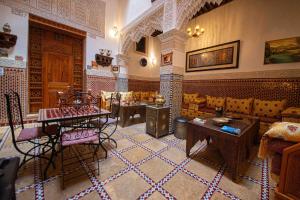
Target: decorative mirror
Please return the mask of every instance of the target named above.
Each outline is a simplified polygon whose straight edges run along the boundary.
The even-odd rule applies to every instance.
[[[141,58],[140,60],[140,64],[142,67],[146,67],[147,65],[147,59],[145,58]]]

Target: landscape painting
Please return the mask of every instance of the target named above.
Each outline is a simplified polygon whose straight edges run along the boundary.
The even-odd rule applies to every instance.
[[[292,38],[282,39],[278,40],[268,41],[265,44],[265,53],[264,64],[274,64],[285,63],[300,62],[300,37],[294,37]]]

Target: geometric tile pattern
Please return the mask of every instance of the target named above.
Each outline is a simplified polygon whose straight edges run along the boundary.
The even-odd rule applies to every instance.
[[[259,99],[270,100],[278,100],[287,99],[287,106],[300,106],[300,78],[269,78],[267,79],[235,79],[213,80],[215,79],[207,80],[183,80],[183,92],[188,93],[198,93],[202,96],[206,95],[217,96],[226,96],[236,98],[247,98],[251,97]]]
[[[160,82],[158,81],[141,80],[132,79],[128,79],[128,91],[158,91],[159,93],[160,87]]]
[[[182,85],[183,77],[182,75],[174,74],[164,74],[160,76],[160,93],[165,97],[166,101],[166,105],[170,106],[170,114],[169,131],[171,134],[174,130],[174,126],[173,124],[176,117],[180,116],[180,112],[182,100]]]
[[[6,102],[4,94],[8,92],[10,91],[8,90],[13,90],[19,93],[21,102],[21,105],[23,113],[26,113],[27,105],[25,102],[27,102],[27,82],[26,69],[18,68],[4,68],[4,75],[0,77],[0,125],[5,123],[7,121],[6,118],[6,112],[7,107],[6,106]]]
[[[128,90],[128,79],[126,78],[122,78],[118,77],[117,80],[116,87],[116,91],[123,92],[127,92]]]
[[[248,162],[249,166],[244,175],[240,176],[241,180],[239,184],[232,182],[226,167],[218,153],[215,149],[205,143],[197,144],[197,148],[192,152],[192,158],[185,158],[185,141],[176,138],[172,135],[157,139],[151,137],[145,133],[145,124],[140,124],[124,128],[119,128],[114,136],[118,143],[118,149],[107,143],[104,145],[109,149],[108,158],[100,160],[100,176],[96,175],[91,169],[91,166],[82,159],[83,155],[82,151],[76,148],[73,149],[79,162],[79,170],[84,170],[87,175],[78,181],[75,181],[66,186],[65,190],[62,191],[59,186],[60,177],[59,170],[53,171],[48,179],[43,181],[40,177],[40,172],[45,163],[41,163],[38,159],[28,163],[28,167],[20,172],[16,183],[17,199],[49,199],[53,198],[76,199],[121,199],[200,199],[273,199],[274,195],[274,184],[269,178],[269,169],[268,160],[260,160],[255,158]],[[7,152],[15,150],[9,145],[4,145],[0,152],[1,156],[5,156]],[[9,143],[9,137],[5,143]],[[159,167],[165,167],[160,171]],[[59,162],[59,157],[56,162]]]
[[[86,80],[87,78],[86,85],[87,85],[87,89],[91,89],[93,95],[97,95],[100,94],[101,90],[108,91],[115,91],[117,81],[115,77],[111,77],[97,76],[87,75]]]

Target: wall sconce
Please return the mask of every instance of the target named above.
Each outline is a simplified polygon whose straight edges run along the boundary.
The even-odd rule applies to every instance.
[[[119,30],[118,32],[118,28],[119,27],[115,26],[111,29],[110,33],[111,37],[115,38],[118,36]]]
[[[152,65],[152,66],[156,65],[157,61],[154,55],[151,55],[150,58],[150,62]]]

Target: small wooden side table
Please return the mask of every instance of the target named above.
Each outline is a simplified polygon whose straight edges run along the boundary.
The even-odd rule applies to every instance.
[[[146,108],[146,133],[151,135],[157,138],[161,137],[168,134],[169,132],[169,119],[170,109],[168,106],[164,106],[148,105]]]

